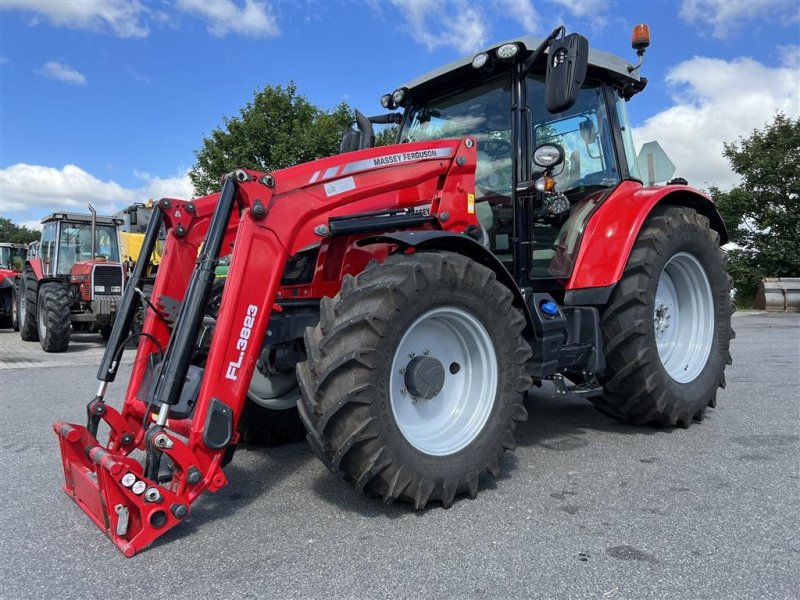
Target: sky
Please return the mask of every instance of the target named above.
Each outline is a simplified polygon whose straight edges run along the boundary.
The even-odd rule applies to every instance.
[[[366,113],[380,113],[379,96],[432,69],[497,42],[523,35],[545,35],[559,25],[588,37],[591,46],[636,61],[629,39],[634,24],[649,23],[652,40],[641,72],[650,82],[628,105],[637,146],[654,139],[660,142],[681,175],[697,187],[730,187],[739,181],[722,155],[723,142],[733,142],[772,121],[777,110],[800,117],[800,2],[796,0],[269,0],[0,0],[0,215],[33,228],[46,213],[67,208],[84,212],[87,202],[108,215],[136,201],[165,197],[192,198],[192,188],[187,176],[204,137],[241,109],[262,87],[295,81],[299,91],[315,104],[329,109],[344,101]]]

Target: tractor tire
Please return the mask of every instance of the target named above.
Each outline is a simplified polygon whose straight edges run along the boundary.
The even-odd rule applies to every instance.
[[[332,472],[360,491],[382,497],[383,502],[406,501],[421,509],[434,500],[449,508],[458,494],[478,495],[480,476],[485,472],[496,478],[500,473],[500,462],[506,450],[515,450],[515,424],[528,418],[522,399],[532,383],[524,367],[532,352],[522,333],[526,320],[512,304],[513,295],[489,269],[459,254],[420,252],[390,256],[381,265],[374,261],[360,275],[345,277],[337,297],[322,299],[319,325],[305,332],[307,360],[296,367],[303,395],[298,405],[312,448]]]
[[[18,302],[19,290],[19,281],[17,281],[12,289],[11,304],[11,324],[13,331],[20,332]]]
[[[38,341],[39,335],[37,321],[37,316],[38,282],[32,269],[28,267],[22,273],[19,286],[20,292],[18,296],[18,315],[20,336],[23,341]]]
[[[37,308],[37,317],[39,340],[43,350],[50,353],[63,352],[68,349],[71,331],[70,306],[67,291],[64,286],[58,283],[46,283],[40,286]]]
[[[719,246],[719,236],[709,225],[708,219],[690,208],[666,206],[656,208],[645,223],[634,246],[623,274],[601,315],[601,325],[608,367],[600,381],[605,385],[605,395],[590,399],[601,412],[631,423],[688,427],[693,420],[703,420],[707,408],[716,406],[717,387],[725,387],[724,369],[732,362],[729,347],[733,335],[731,324],[730,278],[727,273],[727,255]]]

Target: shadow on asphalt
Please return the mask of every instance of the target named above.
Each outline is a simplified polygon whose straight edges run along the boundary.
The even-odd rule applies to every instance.
[[[254,447],[244,444],[238,448],[232,462],[224,468],[229,484],[216,493],[204,493],[201,498],[192,508],[191,515],[185,522],[166,533],[143,552],[168,544],[197,532],[207,524],[221,518],[229,518],[259,498],[268,495],[272,489],[285,478],[300,469],[307,463],[316,459],[303,441],[275,448]],[[236,463],[238,453],[252,453],[247,468]]]
[[[235,459],[224,469],[230,483],[218,493],[204,495],[202,501],[193,507],[191,518],[156,541],[152,548],[172,542],[195,532],[209,522],[229,517],[270,492],[275,485],[310,462],[319,462],[305,442],[271,448],[243,445],[237,450],[237,456],[244,452],[249,453],[249,464],[245,467]],[[594,431],[615,434],[650,436],[668,430],[645,426],[636,426],[620,423],[600,413],[586,400],[573,396],[562,398],[554,397],[552,388],[546,387],[531,392],[525,402],[528,413],[528,422],[518,424],[515,437],[519,447],[541,446],[548,451],[559,452],[577,450],[588,445],[587,434]],[[319,469],[311,485],[318,497],[339,509],[358,514],[363,517],[394,519],[411,515],[423,517],[427,510],[416,511],[407,503],[384,504],[379,497],[355,492],[352,487],[325,470]],[[505,480],[512,478],[520,460],[516,454],[507,453],[502,461],[500,476],[496,479],[484,474],[480,479],[481,493],[495,489]],[[441,508],[437,502],[428,506],[435,511]],[[460,495],[456,501],[464,501],[466,496]]]
[[[650,436],[669,429],[630,425],[618,422],[600,413],[587,401],[578,397],[554,398],[552,388],[545,387],[541,389],[534,389],[525,402],[528,413],[528,421],[517,425],[515,437],[519,447],[541,446],[549,451],[558,452],[576,450],[589,445],[586,436],[591,431],[617,434]],[[359,514],[368,518],[381,517],[393,519],[410,514],[423,515],[426,511],[415,511],[409,504],[399,503],[388,505],[383,504],[380,498],[357,493],[351,487],[326,471],[317,477],[313,484],[314,489],[319,497],[338,508]],[[494,489],[505,480],[511,478],[520,459],[515,454],[507,453],[501,464],[501,475],[496,479],[482,474],[480,481],[481,493]],[[428,505],[435,510],[439,508],[438,502]],[[457,497],[457,502],[464,499],[464,495]]]

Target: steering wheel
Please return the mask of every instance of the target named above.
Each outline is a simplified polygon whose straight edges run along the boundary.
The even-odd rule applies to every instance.
[[[476,189],[479,197],[491,192],[501,195],[510,196],[512,192],[510,184],[510,162],[513,145],[505,139],[479,139],[477,148],[478,154],[478,163],[476,171],[476,186],[482,189]],[[501,174],[508,171],[505,177]]]
[[[478,145],[478,150],[486,153],[493,160],[494,160],[505,155],[510,156],[512,149],[512,144],[508,141],[502,139],[490,138],[488,139],[479,140]]]

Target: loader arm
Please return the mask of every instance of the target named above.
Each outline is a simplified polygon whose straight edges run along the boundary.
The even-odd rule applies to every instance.
[[[58,422],[53,426],[60,439],[66,491],[127,556],[132,556],[183,520],[203,490],[216,491],[228,483],[222,468],[226,448],[238,441],[237,425],[273,312],[282,310],[277,302],[287,258],[334,235],[357,237],[375,230],[375,222],[385,223],[384,230],[445,229],[462,233],[477,222],[469,195],[474,193],[475,143],[471,138],[391,146],[346,154],[268,174],[240,169],[226,176],[222,192],[191,201],[163,199],[157,205],[168,234],[151,299],[121,412],[104,403],[107,387],[114,380],[136,305],[144,267],[149,261],[160,219],[146,233],[141,256],[128,286],[98,376],[100,383],[95,397],[89,404],[88,426]],[[218,257],[231,253],[230,266],[204,366],[191,365]],[[105,446],[97,441],[97,427],[102,421],[111,429]],[[145,452],[144,465],[131,457],[134,449]],[[160,468],[164,456],[172,466],[168,476]],[[424,215],[414,210],[423,203],[429,207]],[[191,382],[200,388],[192,393]]]

